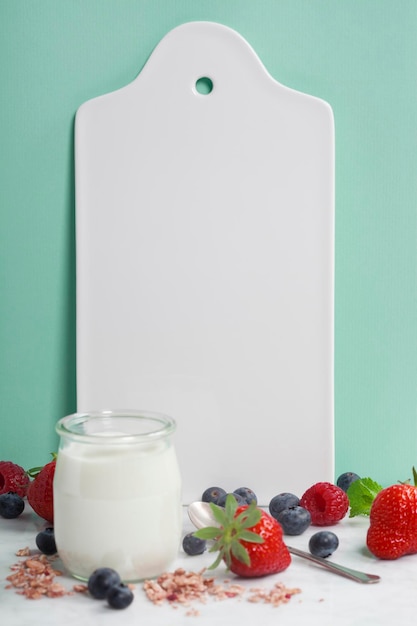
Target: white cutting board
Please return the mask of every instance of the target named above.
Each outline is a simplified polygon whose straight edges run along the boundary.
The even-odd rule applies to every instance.
[[[317,480],[333,480],[333,321],[334,135],[332,110],[326,102],[285,87],[270,76],[249,44],[237,32],[216,23],[197,22],[181,25],[165,35],[136,79],[126,87],[83,103],[76,115],[77,384],[78,410],[134,408],[165,412],[177,419],[176,445],[183,477],[184,503],[200,498],[205,487],[217,485],[231,491],[240,486],[250,486],[264,505],[281,490],[300,494]],[[198,93],[196,80],[209,77],[214,87],[210,93]]]

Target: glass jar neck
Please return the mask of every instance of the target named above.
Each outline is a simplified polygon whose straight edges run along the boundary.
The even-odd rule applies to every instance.
[[[170,437],[176,431],[176,423],[174,419],[166,415],[148,411],[117,411],[104,411],[77,413],[64,417],[57,422],[56,431],[60,437],[85,443],[105,443],[111,445],[131,443],[133,444],[148,443]]]

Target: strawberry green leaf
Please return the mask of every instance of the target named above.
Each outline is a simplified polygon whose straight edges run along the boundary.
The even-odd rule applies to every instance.
[[[264,539],[258,534],[254,532],[246,530],[242,530],[239,536],[240,539],[251,543],[260,543],[258,544],[264,543]]]
[[[261,511],[257,508],[255,503],[253,501],[250,506],[245,510],[240,513],[236,518],[237,522],[242,525],[243,528],[250,528],[256,525],[260,521],[261,517]]]
[[[228,523],[229,519],[227,514],[224,508],[221,507],[212,503],[210,503],[210,507],[214,518],[221,526],[223,526]]]
[[[232,543],[231,548],[231,552],[234,557],[243,563],[247,565],[250,565],[250,558],[248,553],[246,549],[237,541],[236,541]]]
[[[383,488],[381,485],[369,478],[360,478],[352,483],[347,490],[347,494],[349,499],[350,509],[349,517],[354,517],[358,515],[369,515],[372,504],[376,496]]]
[[[200,529],[194,532],[194,536],[207,540],[212,540],[213,544],[208,552],[218,552],[216,560],[208,569],[215,569],[223,560],[227,568],[230,569],[232,562],[232,557],[250,566],[250,558],[249,553],[242,541],[255,544],[263,543],[264,539],[257,533],[249,529],[256,527],[262,516],[262,511],[257,507],[255,501],[236,514],[239,506],[233,495],[229,494],[226,499],[225,508],[220,507],[210,502],[210,507],[215,521],[220,525],[216,527],[211,526]]]
[[[217,556],[216,560],[208,567],[209,570],[217,568],[219,566],[223,559],[223,553],[220,551]]]
[[[221,539],[218,539],[211,547],[209,550],[209,552],[211,552],[222,551],[223,545]]]
[[[236,500],[232,494],[228,494],[226,498],[225,507],[225,513],[227,518],[229,519],[233,519],[238,506]]]
[[[413,475],[414,486],[417,486],[417,472],[414,466],[413,467],[412,469]]]
[[[201,539],[208,540],[212,540],[216,539],[219,535],[220,531],[218,527],[206,527],[194,532],[193,535]]]
[[[36,478],[36,476],[40,473],[44,466],[39,466],[31,468],[30,469],[26,471],[27,475],[32,478]],[[53,452],[51,452],[52,460],[56,460],[57,458],[57,453]]]
[[[40,472],[42,470],[44,466],[39,466],[31,468],[27,471],[28,476],[32,478],[36,478],[36,477]]]

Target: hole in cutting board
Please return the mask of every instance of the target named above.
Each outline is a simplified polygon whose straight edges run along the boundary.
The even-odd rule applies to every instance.
[[[197,92],[202,95],[207,95],[211,93],[213,89],[213,81],[208,77],[203,76],[205,77],[201,77],[196,81],[195,86]]]

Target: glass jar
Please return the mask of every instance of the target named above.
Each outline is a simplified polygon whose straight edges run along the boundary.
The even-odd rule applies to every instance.
[[[63,418],[55,425],[60,441],[54,480],[54,529],[58,552],[68,572],[85,581],[97,567],[110,567],[116,570],[125,582],[133,582],[156,576],[164,572],[177,556],[182,532],[181,480],[172,436],[176,427],[175,421],[167,416],[150,412],[116,411],[105,411],[93,413],[77,413]]]

